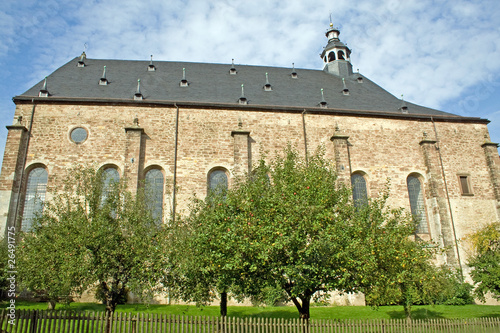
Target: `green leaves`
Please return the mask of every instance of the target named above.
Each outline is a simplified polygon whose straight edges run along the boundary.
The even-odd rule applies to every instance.
[[[183,220],[185,241],[180,247],[188,250],[177,264],[180,283],[188,283],[193,289],[182,288],[181,296],[186,300],[204,301],[211,300],[217,292],[231,291],[238,296],[248,296],[258,300],[271,300],[287,294],[286,299],[294,302],[303,317],[308,317],[309,302],[316,292],[336,290],[342,292],[373,290],[375,286],[385,287],[385,283],[404,278],[416,261],[406,258],[402,262],[398,253],[422,248],[409,239],[413,231],[412,220],[400,210],[391,210],[386,207],[387,192],[382,193],[380,198],[371,200],[361,208],[354,207],[350,188],[337,180],[335,169],[325,157],[322,148],[309,158],[307,163],[295,149],[288,147],[283,154],[268,163],[265,159],[261,159],[252,173],[235,181],[233,187],[222,195],[212,194],[204,201],[194,200],[191,215]],[[426,261],[429,257],[428,253],[418,252]]]
[[[44,293],[49,298],[55,300],[68,297],[72,294],[80,294],[86,289],[98,287],[101,300],[106,303],[108,311],[113,311],[123,292],[128,288],[139,295],[151,289],[159,279],[162,262],[161,252],[154,240],[161,232],[160,228],[155,222],[146,206],[142,193],[134,197],[127,191],[125,182],[116,182],[104,192],[103,179],[100,172],[90,167],[79,166],[69,172],[70,176],[66,179],[63,191],[46,204],[43,214],[34,221],[32,231],[23,235],[20,245],[20,263],[19,268],[22,285],[35,292]]]
[[[474,252],[469,259],[468,264],[472,269],[470,274],[476,285],[475,293],[481,300],[485,301],[485,297],[486,293],[491,292],[493,297],[500,300],[500,223],[496,222],[486,226],[478,231],[472,234],[467,238]]]

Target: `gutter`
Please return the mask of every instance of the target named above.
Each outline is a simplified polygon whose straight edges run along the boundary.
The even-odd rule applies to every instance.
[[[191,102],[187,101],[183,102],[176,101],[154,100],[147,100],[137,101],[126,99],[120,99],[104,98],[100,99],[92,98],[77,98],[49,97],[17,96],[12,99],[16,104],[34,100],[41,104],[50,103],[73,104],[76,102],[91,105],[99,105],[103,104],[116,105],[136,106],[161,107],[176,107],[176,105],[189,108],[221,109],[220,108],[233,110],[248,111],[299,113],[303,113],[304,107],[294,106],[258,105],[241,105],[233,103],[219,103]],[[326,108],[315,107],[306,109],[309,114],[334,115],[386,118],[408,120],[433,121],[444,122],[469,123],[488,124],[489,120],[477,117],[466,117],[450,115],[406,114],[395,112],[389,112],[381,110],[362,110],[335,108]]]

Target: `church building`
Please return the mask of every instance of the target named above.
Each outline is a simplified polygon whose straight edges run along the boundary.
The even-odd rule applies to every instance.
[[[405,208],[416,216],[418,237],[437,242],[447,250],[440,262],[465,267],[467,252],[461,239],[485,224],[500,220],[500,162],[496,143],[491,142],[487,127],[489,120],[473,117],[464,117],[414,104],[394,96],[351,67],[351,51],[339,38],[340,31],[331,24],[326,32],[327,44],[320,56],[317,70],[243,65],[156,61],[93,59],[84,54],[69,61],[27,91],[13,98],[16,107],[13,125],[7,126],[8,134],[0,177],[0,226],[4,234],[7,227],[15,226],[16,230],[29,230],[33,216],[43,209],[43,201],[49,199],[72,165],[92,163],[102,169],[107,179],[126,178],[132,192],[144,181],[147,191],[152,194],[153,214],[165,221],[174,213],[185,214],[192,194],[203,198],[209,189],[219,184],[231,185],[235,176],[248,172],[265,150],[271,158],[290,143],[306,156],[322,145],[336,168],[340,179],[352,184],[355,201],[376,197],[390,181],[390,206]]]

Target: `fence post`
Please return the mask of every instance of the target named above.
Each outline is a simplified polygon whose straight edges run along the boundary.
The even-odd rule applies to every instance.
[[[38,311],[39,310],[33,310],[29,317],[30,319],[30,328],[29,333],[36,333],[37,329]]]
[[[136,329],[137,317],[135,316],[133,316],[131,320],[131,333],[136,333]]]

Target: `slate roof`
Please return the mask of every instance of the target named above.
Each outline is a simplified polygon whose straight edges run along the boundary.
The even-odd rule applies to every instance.
[[[78,67],[79,58],[74,58],[47,77],[47,89],[50,95],[44,99],[51,100],[102,102],[163,103],[167,102],[188,103],[235,107],[254,107],[259,106],[272,108],[311,109],[318,108],[321,100],[321,89],[324,89],[324,95],[327,105],[325,112],[337,110],[403,115],[400,100],[365,77],[357,73],[344,79],[350,95],[344,96],[342,78],[321,70],[296,69],[298,78],[291,78],[292,68],[267,67],[263,66],[235,65],[238,74],[232,76],[229,72],[232,64],[219,64],[153,61],[157,71],[148,71],[149,61],[85,59],[85,67]],[[452,114],[406,102],[408,115],[416,115],[465,118]],[[14,101],[30,100],[38,97],[44,81],[43,80],[23,94],[15,97]],[[144,98],[142,101],[134,101],[138,79],[141,80],[141,92]],[[242,84],[244,84],[244,93],[249,105],[239,105]],[[108,85],[98,85],[105,65]],[[180,87],[184,67],[189,87]],[[267,73],[273,91],[264,91]],[[362,83],[358,83],[358,77],[362,77]]]

